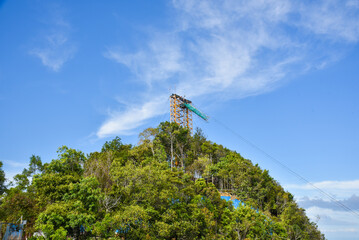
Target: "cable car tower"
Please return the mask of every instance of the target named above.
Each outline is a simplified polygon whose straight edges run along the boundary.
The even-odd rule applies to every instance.
[[[171,122],[175,122],[179,125],[185,128],[188,128],[192,134],[193,127],[192,118],[192,112],[194,113],[206,121],[208,121],[208,116],[203,113],[197,109],[193,106],[191,101],[180,96],[176,94],[172,94],[170,97],[170,120]]]

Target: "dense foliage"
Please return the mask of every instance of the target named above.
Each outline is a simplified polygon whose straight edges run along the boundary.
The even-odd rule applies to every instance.
[[[22,217],[28,220],[26,231],[30,233],[40,230],[50,239],[65,239],[69,237],[80,239],[92,238],[161,239],[324,239],[314,223],[310,222],[303,209],[299,208],[290,193],[284,191],[280,185],[270,177],[268,171],[261,169],[239,154],[207,140],[200,129],[191,137],[187,129],[166,122],[161,124],[156,128],[149,128],[140,134],[138,146],[124,145],[118,137],[104,144],[100,152],[94,152],[86,155],[80,151],[63,146],[58,151],[58,158],[44,164],[38,156],[31,156],[29,167],[20,174],[15,176],[13,186],[2,195],[0,210],[0,221],[13,222]],[[221,199],[220,191],[230,193],[247,204],[235,209],[230,202]],[[0,194],[4,186],[0,170]]]
[[[3,164],[0,160],[0,196],[4,193],[6,189],[5,184],[5,174],[3,170],[2,169]]]

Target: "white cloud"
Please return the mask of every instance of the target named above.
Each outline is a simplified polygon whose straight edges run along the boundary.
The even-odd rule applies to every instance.
[[[35,48],[29,51],[30,54],[35,56],[39,58],[44,66],[48,67],[56,72],[60,70],[64,63],[71,59],[74,55],[76,51],[76,47],[73,44],[69,43],[68,37],[64,33],[58,32],[59,33],[54,33],[50,35],[45,36],[45,39],[43,44],[41,47]]]
[[[7,167],[8,166],[14,168],[23,168],[27,167],[27,164],[26,163],[22,163],[17,161],[9,160],[1,160],[1,163],[2,161],[5,167]]]
[[[122,135],[129,135],[134,134],[130,131],[136,128],[143,124],[148,119],[157,116],[166,112],[166,104],[167,96],[161,96],[154,99],[150,100],[143,105],[139,107],[135,106],[124,112],[120,113],[116,112],[110,113],[110,117],[101,127],[97,132],[97,136],[101,138],[115,134]]]
[[[146,82],[148,86],[151,86],[154,81],[162,81],[170,78],[175,74],[177,74],[183,70],[184,63],[182,62],[182,55],[180,43],[174,34],[169,33],[167,34],[156,34],[153,38],[147,45],[145,49],[135,53],[126,53],[118,47],[110,48],[104,53],[104,56],[128,67],[137,77],[141,81]]]
[[[7,183],[9,183],[14,180],[13,179],[13,178],[16,174],[21,173],[22,170],[28,166],[26,163],[19,162],[19,161],[10,160],[4,159],[6,160],[0,160],[3,164],[3,169],[5,173],[5,178],[6,176]]]
[[[5,171],[5,175],[6,181],[7,184],[11,183],[14,179],[14,177],[18,174],[22,172],[20,171],[21,172],[13,170],[7,170],[9,171]]]
[[[318,226],[328,239],[354,239],[356,234],[359,232],[358,225],[359,227],[359,180],[353,180],[349,181],[325,181],[312,183],[313,185],[331,195],[337,200],[334,201],[326,196],[321,194],[309,184],[304,184],[300,185],[298,184],[286,185],[285,188],[295,195],[299,206],[306,209],[307,216],[313,221],[316,222],[319,216]]]
[[[29,50],[29,54],[34,56],[40,59],[43,65],[47,67],[56,72],[60,70],[64,64],[72,58],[76,52],[77,48],[75,44],[70,41],[71,25],[63,17],[60,6],[55,6],[55,8],[51,11],[53,15],[48,21],[49,29],[37,39],[35,46]]]
[[[349,181],[325,181],[312,183],[314,186],[324,190],[349,190],[347,189],[354,190],[359,190],[359,180],[353,180]],[[303,189],[310,190],[314,188],[309,184],[300,185],[296,184],[291,184],[293,185],[288,185],[285,187],[292,189]]]
[[[358,224],[359,226],[359,217],[351,212],[345,211],[337,211],[329,209],[317,207],[311,207],[306,209],[306,213],[309,218],[313,220],[319,218],[318,225],[320,230],[325,234],[328,239],[347,239],[346,237],[350,237],[348,239],[353,239],[357,236],[352,234],[359,233]],[[337,237],[336,233],[341,234],[345,234],[345,238],[342,236]],[[359,214],[359,212],[356,213]]]
[[[344,200],[345,198],[349,198],[353,195],[359,196],[359,180],[353,180],[349,181],[326,181],[311,183],[316,187],[310,186],[310,184],[289,184],[284,187],[293,193],[299,199],[304,196],[309,197],[309,199],[313,199],[322,198],[328,200],[328,197],[322,194],[314,187],[318,188],[333,196],[338,200]]]
[[[278,1],[237,1],[233,0],[221,1],[205,1],[177,0],[173,2],[173,7],[177,14],[173,28],[166,31],[158,31],[151,36],[149,42],[141,42],[141,48],[137,51],[129,53],[118,47],[111,47],[103,55],[127,67],[136,77],[139,81],[143,81],[148,87],[147,94],[140,93],[145,96],[162,96],[167,93],[168,89],[176,87],[177,93],[192,99],[211,95],[211,99],[237,99],[273,90],[294,75],[300,74],[313,68],[323,67],[331,61],[335,60],[338,53],[338,42],[344,45],[350,42],[357,42],[359,37],[358,28],[359,18],[355,2],[347,1],[344,5],[342,1],[323,1],[312,4],[305,4],[282,0]],[[148,119],[164,113],[160,104],[167,106],[165,102],[156,100],[146,101],[150,98],[144,97],[143,103],[123,111],[116,111],[110,114],[109,118],[100,128],[97,135],[101,137],[130,131],[138,127]],[[153,109],[152,105],[159,106]]]
[[[336,202],[319,198],[315,198],[303,197],[298,199],[297,201],[300,206],[307,209],[307,208],[314,207],[319,207],[328,209],[337,210],[341,211],[350,209],[353,210],[359,210],[359,196],[358,196],[354,194],[350,197]],[[347,207],[344,210],[343,205]]]
[[[307,3],[303,3],[300,9],[301,20],[300,24],[317,34],[324,35],[328,36],[334,40],[343,40],[351,42],[357,42],[359,38],[358,6],[358,1],[327,0],[324,0]]]

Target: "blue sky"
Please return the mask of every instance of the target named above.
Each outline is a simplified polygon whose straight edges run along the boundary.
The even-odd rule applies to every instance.
[[[359,152],[359,81],[359,0],[297,1],[272,0],[262,1],[106,1],[0,1],[0,156],[8,179],[25,168],[32,153],[38,155],[46,162],[56,157],[57,148],[64,145],[87,152],[99,150],[104,142],[119,135],[125,143],[136,144],[138,132],[169,119],[169,95],[174,91],[192,100],[196,106],[211,117],[209,124],[195,118],[194,125],[203,129],[209,139],[237,151],[269,171],[274,178],[291,191],[313,220],[319,215],[319,226],[329,239],[355,239],[359,232],[359,218],[341,209],[256,150],[222,127],[219,122],[246,138],[307,179],[355,210],[359,211]]]

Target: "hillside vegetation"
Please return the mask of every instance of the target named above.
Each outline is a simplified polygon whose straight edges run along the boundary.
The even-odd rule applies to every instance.
[[[239,154],[208,140],[199,129],[192,137],[187,130],[176,125],[165,122],[156,127],[147,129],[139,135],[139,143],[135,146],[123,144],[118,137],[104,144],[100,152],[94,152],[87,155],[80,151],[63,146],[58,151],[58,158],[44,164],[38,156],[31,156],[29,167],[15,177],[13,185],[3,192],[0,208],[0,222],[14,222],[22,216],[27,219],[26,232],[31,233],[41,229],[48,239],[65,239],[69,237],[78,239],[101,238],[148,239],[297,239],[325,239],[314,223],[309,220],[304,210],[298,207],[291,194],[287,192],[264,170]],[[230,193],[247,204],[234,209],[231,203],[221,199],[220,191]]]

